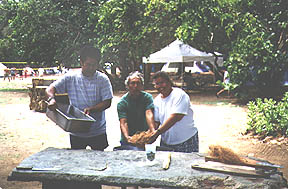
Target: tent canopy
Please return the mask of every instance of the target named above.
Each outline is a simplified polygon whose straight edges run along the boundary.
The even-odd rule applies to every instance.
[[[4,70],[8,68],[3,64],[0,62],[0,77],[3,77],[4,75]]]
[[[0,62],[0,69],[6,69],[7,67],[3,64]]]
[[[176,39],[176,40],[164,48],[150,55],[148,58],[144,57],[142,59],[143,63],[162,63],[173,62],[177,62],[182,63],[180,62],[208,61],[212,63],[214,63],[215,57],[210,52],[209,54],[198,50],[184,43],[178,39]],[[221,63],[220,59],[219,57],[217,63],[219,64]],[[223,63],[223,58],[222,60],[222,65]]]

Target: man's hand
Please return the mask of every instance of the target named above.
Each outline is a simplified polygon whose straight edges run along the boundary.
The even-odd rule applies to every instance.
[[[88,107],[84,109],[84,113],[89,115],[91,113],[97,112],[101,112],[105,110],[111,106],[111,102],[112,100],[110,99],[106,99],[108,100],[105,100],[99,103],[94,106]]]
[[[54,111],[56,110],[58,106],[57,105],[56,101],[53,97],[50,101],[49,99],[48,106],[49,110]]]
[[[149,142],[148,143],[150,144],[156,141],[156,140],[160,134],[161,134],[159,129],[155,130],[154,130],[151,135],[149,139]]]
[[[89,115],[91,112],[91,108],[85,108],[84,111],[84,113]]]
[[[52,85],[49,85],[47,89],[45,91],[48,98],[47,100],[48,104],[48,108],[53,111],[55,111],[57,107],[56,101],[55,99],[55,95],[56,91],[55,87],[51,84]]]
[[[128,137],[125,137],[128,143],[133,143],[131,142],[132,138],[131,136],[130,136],[126,136]]]

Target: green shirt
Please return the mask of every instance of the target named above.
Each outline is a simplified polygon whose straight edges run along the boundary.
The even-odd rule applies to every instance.
[[[135,99],[130,96],[129,97],[129,92],[124,95],[123,95],[121,99],[117,105],[117,108],[119,120],[122,118],[126,118],[128,123],[129,136],[131,136],[138,132],[144,131],[148,130],[149,127],[148,127],[145,114],[146,110],[153,109],[154,109],[153,99],[152,95],[146,92],[142,91],[140,95]],[[125,141],[125,140],[122,134],[121,139],[121,141]]]

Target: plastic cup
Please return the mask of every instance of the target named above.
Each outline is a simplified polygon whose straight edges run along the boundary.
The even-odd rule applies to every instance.
[[[156,149],[156,145],[154,144],[145,144],[145,148],[146,156],[147,160],[152,161],[155,159]]]

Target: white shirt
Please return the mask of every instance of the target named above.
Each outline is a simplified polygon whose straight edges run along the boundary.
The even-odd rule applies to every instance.
[[[169,118],[171,114],[184,114],[185,116],[179,121],[174,124],[170,129],[165,132],[161,134],[161,140],[168,145],[172,145],[179,144],[184,142],[196,134],[198,130],[194,125],[193,112],[189,96],[182,89],[173,87],[173,89],[169,96],[165,98],[162,98],[160,93],[154,100],[155,110],[155,120],[162,124]]]

